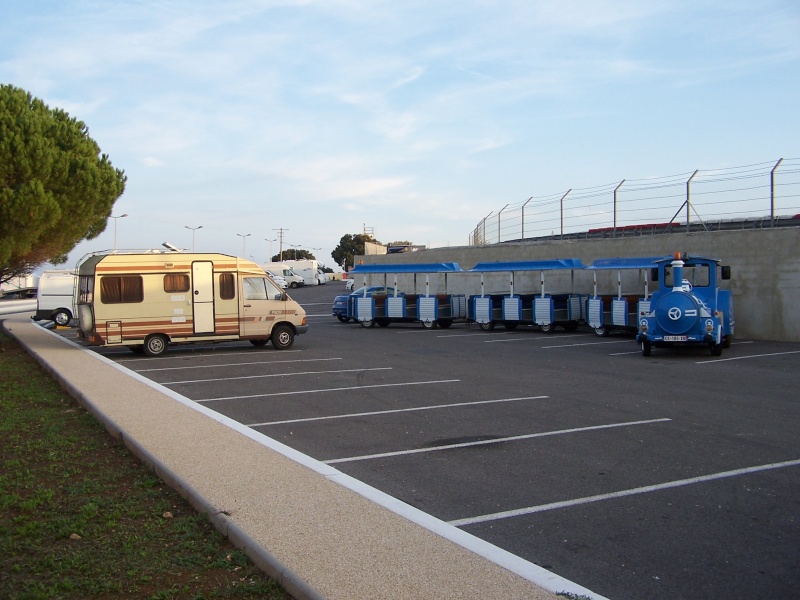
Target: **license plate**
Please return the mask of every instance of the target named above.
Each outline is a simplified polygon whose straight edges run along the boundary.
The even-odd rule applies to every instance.
[[[687,341],[689,337],[685,336],[664,336],[663,340],[669,342],[678,342]]]

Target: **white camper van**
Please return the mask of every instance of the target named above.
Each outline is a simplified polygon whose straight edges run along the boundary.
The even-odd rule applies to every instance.
[[[261,265],[264,270],[276,276],[283,276],[290,288],[296,288],[305,285],[305,281],[303,277],[295,273],[287,262],[272,262]]]
[[[291,348],[296,335],[307,333],[306,314],[302,307],[275,284],[258,265],[253,262],[232,256],[207,253],[166,253],[153,251],[138,253],[100,253],[88,255],[78,265],[78,293],[79,337],[93,345],[108,346],[126,346],[150,356],[158,356],[165,352],[169,344],[249,340],[254,346],[261,347],[271,341],[274,348],[281,350]]]
[[[77,277],[77,272],[68,270],[51,270],[43,272],[39,279],[37,295],[37,309],[33,318],[37,320],[52,320],[56,325],[65,326],[77,315],[75,305],[75,300]]]

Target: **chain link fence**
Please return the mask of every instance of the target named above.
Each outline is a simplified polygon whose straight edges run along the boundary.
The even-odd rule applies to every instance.
[[[725,169],[701,170],[665,177],[635,180],[625,180],[592,188],[572,189],[548,196],[529,198],[522,202],[510,204],[484,217],[470,235],[470,245],[478,246],[529,239],[556,239],[602,237],[616,237],[686,231],[707,231],[727,229],[773,227],[789,225],[800,226],[800,159],[795,158]]]

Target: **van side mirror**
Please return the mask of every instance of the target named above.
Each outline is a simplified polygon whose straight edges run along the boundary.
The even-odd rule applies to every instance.
[[[721,279],[724,280],[730,280],[731,278],[731,267],[729,266],[722,266],[721,269]]]
[[[288,294],[284,291],[282,291],[280,296],[280,300],[283,301],[287,301],[288,299]]]
[[[654,282],[658,282],[659,280],[659,271],[658,267],[652,267],[651,270],[651,275],[650,279]]]

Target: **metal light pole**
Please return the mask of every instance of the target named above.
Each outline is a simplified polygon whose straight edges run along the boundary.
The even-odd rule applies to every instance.
[[[246,249],[245,251],[246,245],[246,237],[250,236],[251,234],[250,233],[246,234],[241,234],[237,233],[236,235],[240,237],[242,237],[243,243],[243,249],[242,256],[244,257],[246,254]]]
[[[268,262],[272,262],[272,255],[273,257],[272,248],[272,243],[278,240],[277,239],[266,239],[265,237],[265,241],[269,242],[269,255],[267,263]]]
[[[195,251],[195,231],[204,227],[201,225],[196,227],[185,226],[185,228],[190,229],[192,232],[192,253],[196,252]]]
[[[117,247],[117,219],[123,218],[128,216],[127,212],[124,214],[117,216],[115,216],[111,215],[110,218],[114,219],[114,250],[116,253]]]

